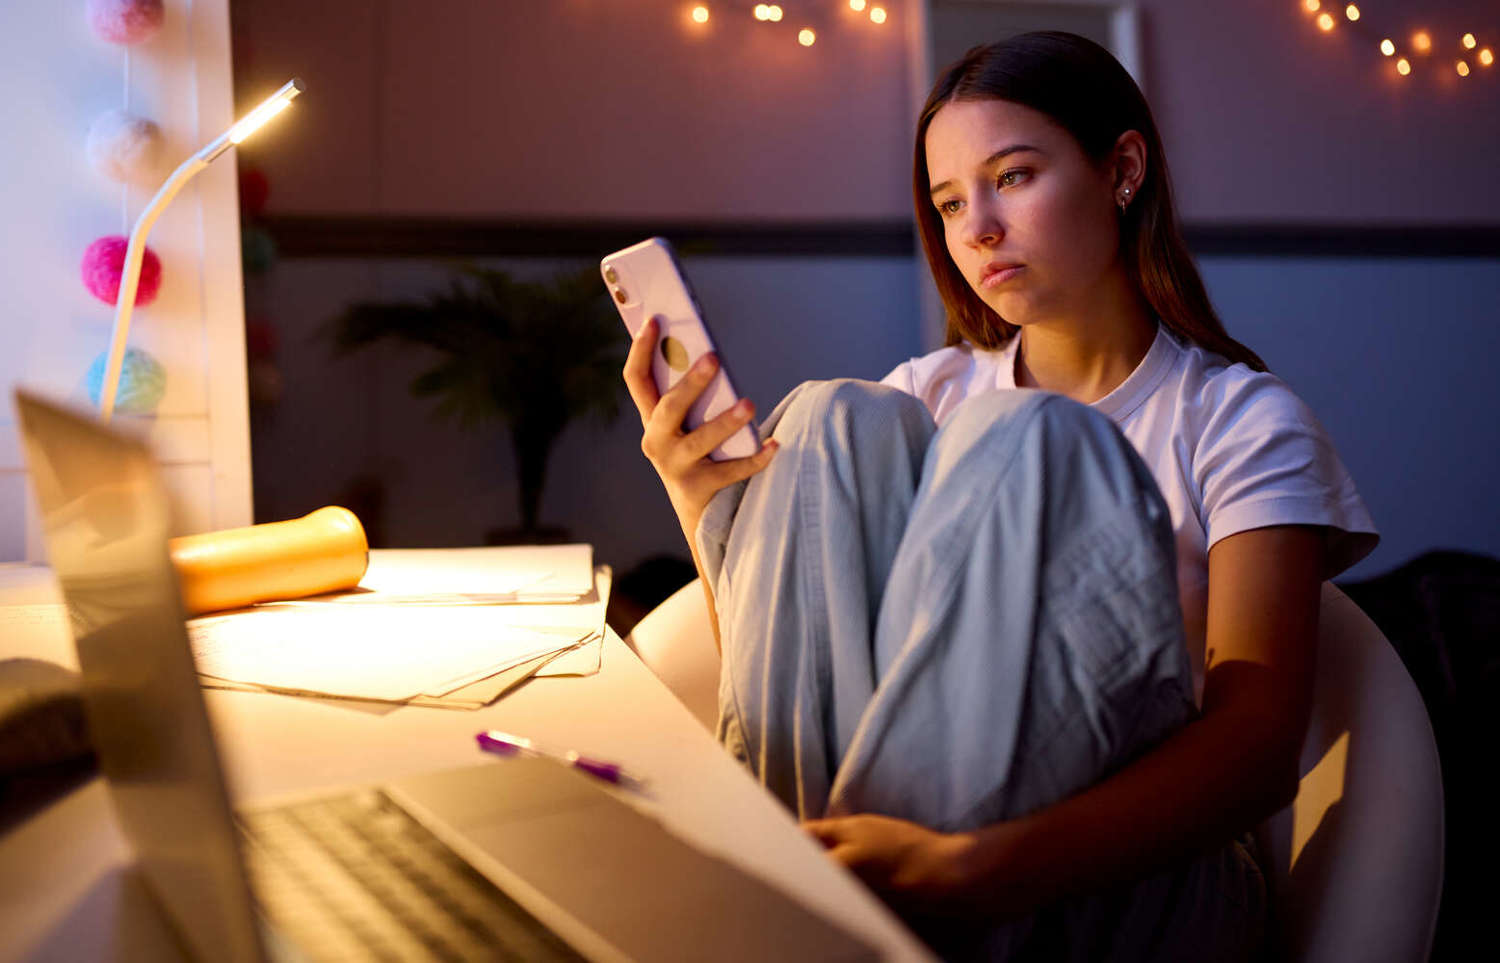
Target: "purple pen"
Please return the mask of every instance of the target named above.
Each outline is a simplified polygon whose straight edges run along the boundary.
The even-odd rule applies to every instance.
[[[643,781],[627,773],[619,764],[587,758],[574,750],[556,751],[541,748],[530,739],[494,730],[477,733],[476,740],[482,750],[501,755],[511,755],[522,754],[550,758],[568,765],[613,784],[639,784]]]

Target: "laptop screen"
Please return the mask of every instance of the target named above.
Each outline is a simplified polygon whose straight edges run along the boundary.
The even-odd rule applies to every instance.
[[[195,955],[205,959],[262,959],[263,955],[221,769],[188,644],[177,583],[167,551],[171,506],[147,447],[82,415],[18,390],[16,402],[48,560],[58,578],[76,644],[90,734],[123,832],[134,850],[145,878]]]

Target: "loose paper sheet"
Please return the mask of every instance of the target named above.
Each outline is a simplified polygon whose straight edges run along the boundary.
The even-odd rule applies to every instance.
[[[187,627],[200,674],[262,686],[359,698],[403,700],[422,693],[441,693],[535,657],[571,646],[583,635],[563,636],[506,624],[492,608],[427,606],[301,607],[265,606],[224,616],[192,620]]]

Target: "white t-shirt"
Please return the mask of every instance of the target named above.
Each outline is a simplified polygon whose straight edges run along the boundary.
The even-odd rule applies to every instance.
[[[1310,410],[1281,380],[1177,339],[1165,326],[1160,326],[1150,350],[1128,379],[1091,406],[1110,417],[1136,448],[1153,475],[1168,505],[1175,535],[1178,585],[1197,698],[1201,703],[1204,667],[1209,547],[1231,534],[1268,526],[1297,524],[1327,526],[1327,567],[1323,577],[1332,578],[1368,554],[1379,540],[1374,525],[1331,441]],[[963,400],[989,391],[1013,389],[1018,335],[999,350],[980,350],[966,344],[944,348],[900,365],[881,381],[921,399],[941,426]]]

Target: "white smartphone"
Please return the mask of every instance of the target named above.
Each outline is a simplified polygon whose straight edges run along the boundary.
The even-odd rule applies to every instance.
[[[663,394],[676,384],[702,355],[717,350],[694,297],[670,244],[664,238],[654,237],[602,258],[600,272],[630,334],[634,336],[649,318],[659,317],[658,345],[652,360],[652,372],[658,391]],[[733,385],[725,359],[720,355],[718,372],[691,407],[684,424],[691,431],[733,406],[740,398]],[[720,461],[751,456],[760,450],[761,442],[756,426],[750,422],[708,455],[712,460]]]

